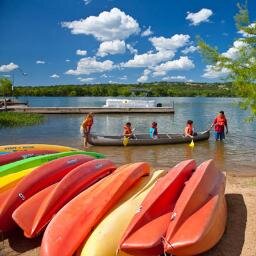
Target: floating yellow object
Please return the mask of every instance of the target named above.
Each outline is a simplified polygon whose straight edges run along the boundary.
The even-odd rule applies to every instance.
[[[195,145],[193,139],[192,139],[191,143],[189,145],[192,149]]]
[[[123,141],[123,145],[126,146],[128,144],[129,140],[129,138],[128,137],[124,137]]]

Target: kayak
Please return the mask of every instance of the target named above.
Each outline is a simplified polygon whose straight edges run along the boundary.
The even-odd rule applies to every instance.
[[[96,158],[104,157],[102,156],[104,155],[97,153],[93,152],[79,151],[68,151],[66,152],[56,153],[54,154],[37,156],[35,157],[21,160],[11,163],[1,166],[0,167],[0,177],[13,173],[16,173],[23,170],[30,168],[36,167],[50,161],[66,156],[73,155],[82,154],[92,156]]]
[[[32,172],[32,171],[37,168],[36,167],[30,168],[17,172],[18,173],[13,173],[6,175],[2,177],[0,177],[0,193],[8,189],[13,187],[25,176]]]
[[[156,145],[171,144],[188,143],[192,142],[190,137],[186,137],[182,134],[160,134],[159,133],[158,138],[151,138],[149,134],[136,134],[132,137],[134,138],[129,138],[126,144],[127,145],[141,146],[144,145]],[[89,134],[88,139],[88,143],[92,145],[101,146],[124,146],[124,137],[122,136],[107,136],[101,135]],[[197,141],[208,140],[210,135],[210,134],[209,130],[204,132],[200,132],[195,136],[193,137],[193,141]]]
[[[168,253],[179,256],[198,255],[212,248],[221,238],[224,232],[227,219],[227,209],[225,197],[225,175],[218,170],[214,165],[213,160],[209,160],[202,163],[196,170],[192,177],[187,183],[176,204],[173,212],[172,219],[169,225],[164,241],[164,250]]]
[[[62,208],[54,217],[45,230],[41,245],[40,252],[40,256],[59,255],[60,251],[62,256],[71,256],[78,248],[82,242],[86,239],[93,229],[101,220],[105,215],[124,195],[132,187],[144,176],[150,174],[150,166],[146,163],[137,163],[125,165],[120,167],[110,175],[78,195]]]
[[[57,151],[51,150],[26,150],[28,151],[24,151],[10,152],[12,153],[4,152],[7,154],[0,154],[0,166],[3,165],[20,160],[25,159],[36,156],[41,155],[56,153],[57,153]]]
[[[48,193],[45,192],[39,193],[29,199],[14,211],[12,216],[15,221],[24,231],[24,235],[30,238],[35,236],[49,223],[52,218],[64,205],[81,192],[116,169],[115,165],[110,160],[102,159],[98,159],[96,160],[92,160],[77,167],[67,174],[52,190],[48,190]]]
[[[96,256],[101,256],[103,251],[105,256],[112,256],[116,255],[117,248],[120,240],[131,219],[139,208],[139,206],[145,197],[149,192],[160,177],[166,174],[166,171],[162,170],[158,170],[153,172],[150,176],[143,177],[139,183],[133,187],[116,207],[105,217],[93,231],[83,246],[80,253],[81,256],[87,256],[85,255]]]
[[[170,221],[175,204],[183,189],[186,181],[190,178],[193,172],[196,168],[196,164],[194,160],[187,160],[181,162],[171,169],[164,177],[160,178],[153,188],[142,202],[138,210],[129,224],[120,242],[119,249],[121,251],[132,255],[147,256],[159,255],[163,253],[163,248],[162,239],[165,235]]]
[[[16,208],[27,200],[36,193],[48,186],[59,181],[68,173],[78,166],[86,162],[93,160],[95,158],[85,155],[74,155],[68,156],[53,160],[38,167],[25,177],[13,188],[11,192],[0,205],[0,230],[7,230],[12,228],[14,223],[11,216],[13,212]],[[14,173],[0,178],[4,179],[3,178],[16,175],[17,177],[25,171],[20,172]]]
[[[76,151],[79,149],[75,149],[70,147],[57,145],[43,144],[18,144],[16,145],[6,145],[0,146],[0,151],[3,152],[13,152],[17,151],[34,150],[51,150],[59,152],[70,151]]]

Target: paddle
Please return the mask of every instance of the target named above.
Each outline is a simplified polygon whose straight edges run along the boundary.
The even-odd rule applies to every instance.
[[[124,136],[123,141],[123,145],[126,146],[127,146],[127,145],[129,142],[129,137]],[[133,127],[132,132],[134,132],[135,128],[134,129]],[[134,136],[135,136],[135,135],[134,134]]]
[[[194,148],[195,145],[193,139],[192,140],[189,145],[189,147]]]

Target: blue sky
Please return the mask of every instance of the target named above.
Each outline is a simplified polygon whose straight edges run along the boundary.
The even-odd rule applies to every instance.
[[[219,50],[228,56],[233,57],[240,43],[232,43],[242,36],[237,33],[233,18],[237,11],[237,0],[224,1],[220,0],[175,0],[171,1],[163,0],[154,1],[150,0],[131,1],[103,0],[0,0],[0,76],[14,76],[14,85],[44,85],[67,84],[100,83],[132,83],[162,81],[177,81],[212,82],[219,81],[225,70],[217,75],[206,62],[202,60],[195,43],[195,38],[198,34],[210,44],[217,46]],[[248,0],[248,5],[251,18],[255,22],[256,1]],[[22,71],[28,74],[23,76]]]

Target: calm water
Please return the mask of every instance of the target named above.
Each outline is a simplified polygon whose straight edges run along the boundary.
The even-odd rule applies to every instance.
[[[122,134],[122,127],[125,122],[130,121],[136,129],[136,133],[147,132],[152,121],[157,121],[160,133],[182,133],[187,119],[193,119],[196,130],[201,131],[207,129],[216,115],[220,110],[224,110],[228,120],[229,132],[224,142],[215,142],[212,134],[210,140],[205,142],[197,142],[194,149],[189,148],[188,145],[171,145],[136,147],[100,147],[92,146],[90,150],[98,151],[105,154],[119,164],[138,161],[149,161],[154,168],[168,168],[185,159],[194,158],[198,163],[211,158],[215,159],[216,163],[222,170],[231,171],[256,172],[255,154],[256,152],[256,122],[252,123],[245,123],[243,119],[247,116],[246,112],[241,110],[237,107],[238,99],[222,98],[154,98],[159,102],[167,104],[174,101],[175,107],[175,114],[157,114],[107,115],[96,115],[92,132],[99,134]],[[4,129],[0,129],[0,144],[42,143],[66,145],[79,148],[82,148],[82,140],[79,131],[79,127],[84,115],[46,115],[44,124],[36,126],[20,128]],[[29,101],[30,106],[101,106],[105,103],[106,97],[30,97],[19,99]]]

